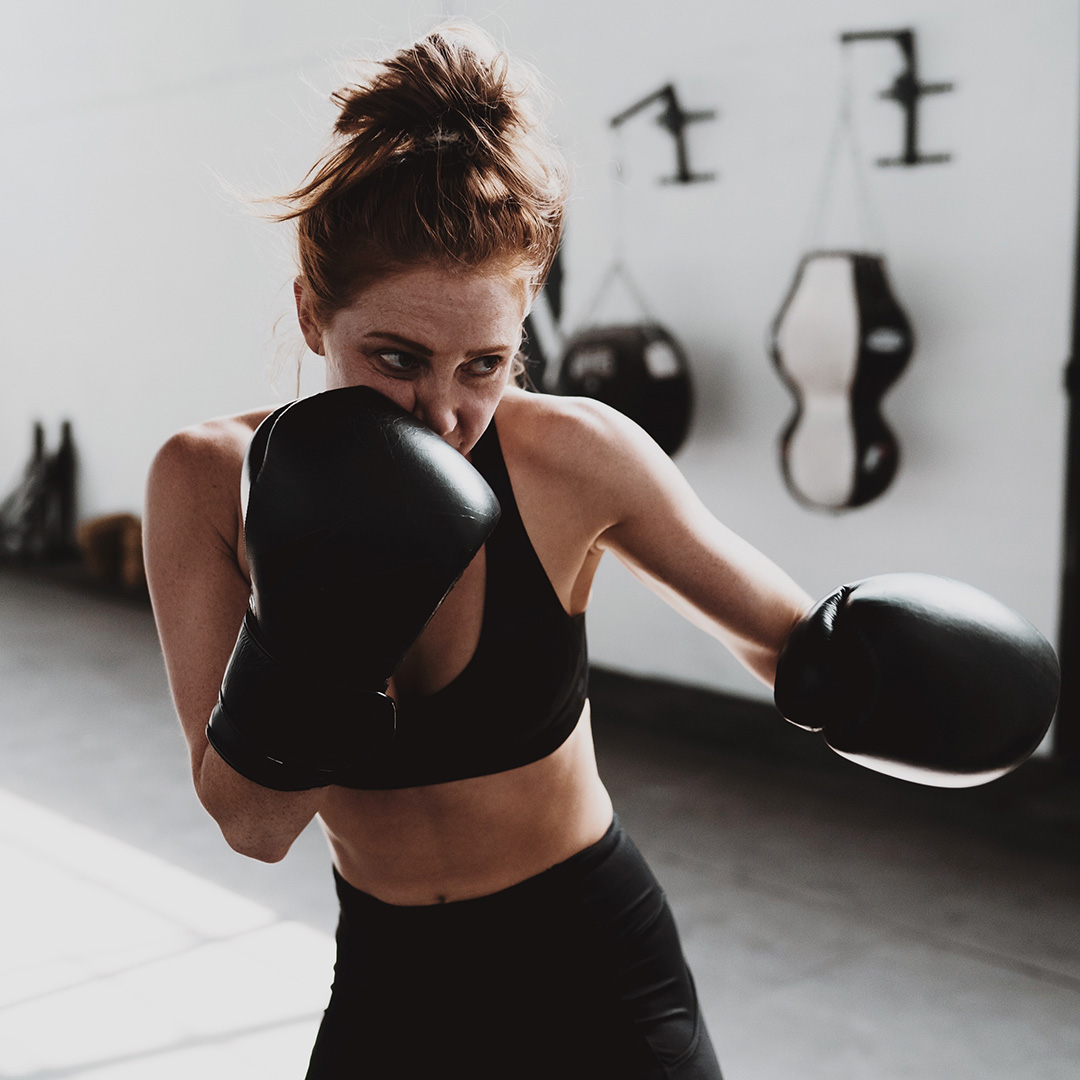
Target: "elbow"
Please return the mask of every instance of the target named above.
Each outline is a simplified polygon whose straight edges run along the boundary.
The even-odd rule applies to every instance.
[[[265,863],[277,863],[283,860],[291,847],[291,842],[284,842],[275,837],[251,835],[250,833],[226,826],[219,822],[219,826],[226,841],[233,850],[246,857]]]
[[[253,813],[244,808],[232,806],[227,808],[218,807],[216,812],[210,811],[229,847],[236,852],[248,858],[265,863],[277,863],[283,860],[288,853],[299,830],[285,827],[284,823],[276,822],[271,814],[266,812],[267,808],[258,809]]]
[[[217,824],[226,842],[237,853],[260,862],[276,863],[285,858],[296,838],[314,817],[318,809],[319,791],[281,792],[262,787],[236,773],[214,753],[206,753],[194,770],[196,791],[203,806]]]
[[[238,798],[235,792],[208,791],[205,786],[197,787],[197,792],[204,808],[215,821],[226,843],[236,852],[249,858],[266,863],[279,863],[288,853],[296,836],[302,828],[280,819],[273,805],[267,805],[264,799],[254,805],[242,798]]]

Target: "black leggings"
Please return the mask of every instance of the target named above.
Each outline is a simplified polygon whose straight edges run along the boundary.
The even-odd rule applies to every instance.
[[[408,1080],[453,1075],[490,1080],[721,1080],[667,900],[639,852],[616,821],[598,843],[531,879],[490,896],[442,905],[403,907],[386,904],[352,887],[334,872],[341,905],[333,992],[311,1058],[307,1080]]]

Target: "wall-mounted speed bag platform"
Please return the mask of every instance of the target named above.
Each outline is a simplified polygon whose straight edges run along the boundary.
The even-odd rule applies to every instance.
[[[883,259],[875,254],[843,251],[812,252],[801,259],[792,288],[775,320],[772,335],[772,356],[777,369],[795,397],[796,409],[780,438],[782,470],[788,487],[798,500],[813,507],[836,510],[860,506],[879,496],[894,478],[899,458],[898,442],[879,411],[882,397],[910,360],[915,345],[910,323],[890,289]]]
[[[692,400],[688,363],[680,345],[663,327],[654,323],[587,328],[570,338],[561,357],[556,388],[559,394],[588,396],[610,405],[635,421],[670,455],[682,446],[689,428]]]

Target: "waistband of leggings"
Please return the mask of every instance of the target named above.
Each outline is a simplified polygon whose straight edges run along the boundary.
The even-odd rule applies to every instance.
[[[616,814],[605,834],[597,841],[559,863],[531,877],[492,894],[442,904],[422,905],[396,905],[387,903],[351,885],[333,868],[334,879],[343,914],[348,918],[378,919],[387,922],[410,923],[479,919],[533,905],[544,896],[564,890],[569,882],[582,879],[595,872],[615,854],[618,849],[630,843]]]

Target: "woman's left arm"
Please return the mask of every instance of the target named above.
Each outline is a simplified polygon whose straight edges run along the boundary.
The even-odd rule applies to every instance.
[[[611,409],[575,406],[580,411],[585,473],[606,520],[595,533],[595,547],[612,551],[670,605],[725,643],[746,666],[768,685],[776,684],[778,709],[795,725],[822,734],[827,744],[843,757],[891,776],[937,786],[964,787],[989,781],[1013,769],[1039,746],[1052,720],[1060,681],[1053,649],[1033,626],[986,594],[961,583],[922,574],[888,574],[843,586],[817,605],[772,562],[714,519],[676,468],[643,431]]]
[[[719,640],[766,685],[773,685],[778,654],[793,627],[811,607],[811,598],[776,564],[722,524],[704,505],[674,463],[639,426],[612,409],[592,402],[578,406],[592,487],[607,522],[596,537],[596,547],[613,552],[630,570],[673,608]]]

